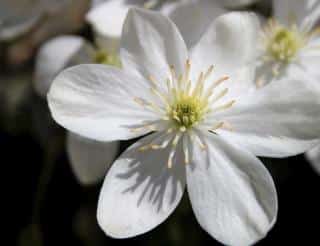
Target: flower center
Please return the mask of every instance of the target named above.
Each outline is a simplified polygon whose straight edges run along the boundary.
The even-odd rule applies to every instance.
[[[172,120],[177,126],[178,127],[183,129],[184,128],[188,129],[190,128],[201,120],[203,116],[203,106],[198,98],[195,98],[191,96],[181,95],[178,101],[174,103],[171,107],[169,111],[169,116]]]
[[[298,28],[296,24],[293,24],[289,26],[285,26],[276,21],[275,19],[271,18],[265,26],[261,34],[261,40],[262,44],[260,47],[263,53],[258,63],[262,69],[258,69],[258,75],[256,83],[259,88],[263,86],[265,83],[282,74],[281,71],[287,67],[290,63],[295,62],[299,59],[299,53],[303,48],[303,51],[308,50],[312,52],[312,50],[318,50],[319,46],[315,45],[311,45],[311,41],[315,38],[319,38],[320,32],[320,28],[309,30]],[[270,74],[264,71],[270,67]]]
[[[150,89],[158,100],[150,101],[135,96],[134,101],[147,110],[152,111],[159,115],[159,120],[148,122],[143,122],[141,126],[131,129],[131,131],[140,131],[144,129],[151,131],[158,131],[159,136],[146,145],[140,147],[139,151],[163,149],[171,145],[167,166],[171,168],[176,151],[178,143],[181,142],[186,164],[189,163],[189,149],[188,145],[190,141],[194,141],[200,145],[201,149],[206,150],[206,145],[198,131],[199,129],[213,133],[220,128],[233,129],[227,122],[215,119],[214,113],[230,108],[235,102],[234,100],[221,102],[223,97],[228,93],[228,88],[217,88],[229,78],[226,76],[214,81],[209,81],[214,66],[210,66],[206,71],[200,73],[196,81],[191,81],[190,76],[190,71],[191,65],[189,60],[186,60],[184,72],[178,76],[173,66],[170,67],[170,75],[166,80],[166,86],[151,76],[149,78],[152,86]]]
[[[294,30],[289,30],[281,27],[277,30],[276,30],[274,35],[271,39],[267,47],[267,52],[276,60],[285,62],[289,62],[293,60],[293,59],[304,44],[303,39],[299,33]]]
[[[295,58],[299,50],[305,46],[308,39],[308,35],[298,30],[297,26],[293,25],[290,27],[286,27],[280,24],[276,20],[270,19],[264,30],[263,35],[266,53],[266,57],[268,60],[272,60],[283,63],[287,63],[292,62]]]
[[[99,64],[110,65],[114,66],[121,67],[121,63],[118,56],[117,55],[113,55],[102,49],[98,49],[100,50],[97,50],[93,58],[95,63]]]

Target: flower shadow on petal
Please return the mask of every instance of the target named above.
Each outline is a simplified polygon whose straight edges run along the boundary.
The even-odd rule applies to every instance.
[[[139,192],[141,194],[137,196],[137,206],[139,207],[143,202],[150,203],[156,208],[157,212],[164,210],[173,206],[173,204],[180,200],[185,184],[185,168],[182,160],[179,155],[179,154],[174,157],[173,168],[168,168],[167,161],[170,150],[170,146],[163,150],[152,150],[152,149],[144,151],[139,150],[140,147],[150,143],[145,139],[149,139],[153,134],[143,139],[137,144],[123,154],[120,159],[124,160],[124,159],[128,160],[126,171],[116,174],[116,178],[132,181],[128,183],[128,187],[122,191],[123,194]],[[181,151],[181,146],[178,146],[177,151]]]

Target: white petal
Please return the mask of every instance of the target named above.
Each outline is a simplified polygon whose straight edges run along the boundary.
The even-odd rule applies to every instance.
[[[187,59],[187,48],[176,26],[167,18],[156,12],[133,8],[129,11],[123,29],[123,33],[121,41],[121,61],[125,69],[129,69],[143,75],[147,78],[151,75],[161,83],[165,84],[165,80],[169,77],[169,66],[173,65],[178,75],[182,73]]]
[[[295,23],[304,28],[311,29],[316,22],[320,16],[320,2],[317,0],[273,0],[273,4],[274,16],[281,22],[287,25],[291,25]]]
[[[306,157],[308,160],[312,165],[316,171],[320,174],[320,144],[310,150],[306,153]]]
[[[82,38],[75,36],[67,35],[65,36],[61,36],[52,39],[45,43],[40,49],[37,55],[36,59],[34,79],[34,87],[37,93],[41,96],[45,97],[53,81],[54,77],[66,67],[76,63],[87,63],[92,62],[93,53],[93,49],[89,43]]]
[[[214,76],[219,76],[230,75],[253,59],[256,54],[255,49],[259,27],[258,17],[254,14],[233,12],[219,17],[213,22],[199,42],[192,51],[191,57],[192,69],[194,72],[194,77],[199,76],[199,71],[205,71],[209,66],[213,65],[215,68]]]
[[[212,22],[216,18],[227,11],[213,0],[201,0],[203,1],[189,2],[178,2],[174,7],[170,9],[168,15],[172,21],[176,24],[184,39],[188,47],[189,48],[194,46],[199,40],[208,27]]]
[[[249,245],[253,244],[264,237],[274,224],[276,220],[278,207],[277,204],[277,195],[273,181],[269,173],[263,165],[258,159],[248,152],[232,145],[222,139],[218,135],[206,136],[207,150],[201,150],[197,144],[193,144],[193,160],[192,164],[187,166],[187,186],[193,209],[197,219],[201,226],[212,236],[224,244],[229,245]]]
[[[297,73],[297,78],[288,78],[276,81],[253,93],[247,95],[245,94],[237,100],[232,108],[223,112],[218,116],[232,127],[233,131],[222,131],[218,133],[243,146],[251,151],[256,155],[260,156],[281,157],[299,154],[312,147],[317,139],[320,135],[320,91],[316,81],[304,75],[299,77]]]
[[[149,141],[158,134],[153,134],[137,142],[137,143],[127,150],[114,164],[111,168],[106,177],[99,197],[97,216],[99,225],[104,231],[108,235],[115,238],[126,238],[135,236],[146,232],[152,229],[165,220],[173,211],[178,204],[182,197],[185,185],[185,167],[179,155],[171,170],[167,166],[168,150],[151,150],[144,152],[139,151],[138,148],[149,143]]]
[[[86,17],[87,21],[92,25],[96,34],[96,38],[97,42],[100,47],[105,49],[109,52],[114,53],[118,52],[120,40],[122,29],[123,24],[128,11],[131,6],[126,0],[111,0],[100,4],[90,10]]]
[[[99,142],[87,139],[75,134],[68,133],[67,138],[67,151],[73,172],[80,183],[84,185],[89,185],[94,184],[100,181],[105,175],[107,171],[117,155],[120,146],[120,142]]]
[[[69,130],[87,138],[103,141],[110,141],[134,138],[147,133],[151,129],[145,128],[140,131],[134,131],[131,129],[151,121],[158,120],[159,116],[152,111],[146,109],[134,101],[139,96],[147,100],[149,91],[147,82],[142,79],[131,75],[117,68],[103,65],[91,64],[93,65],[79,65],[63,71],[54,81],[48,94],[48,100],[50,109],[54,119],[60,124]]]
[[[319,82],[320,78],[320,72],[319,68],[320,60],[320,37],[319,37],[310,41],[306,47],[301,51],[300,58],[297,65],[307,73],[316,77]]]

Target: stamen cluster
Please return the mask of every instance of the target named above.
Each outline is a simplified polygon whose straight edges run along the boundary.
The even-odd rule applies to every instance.
[[[185,64],[184,73],[178,76],[173,66],[170,67],[170,76],[166,80],[166,86],[164,87],[152,76],[148,77],[152,85],[150,91],[163,103],[149,102],[142,98],[134,98],[134,101],[146,109],[161,115],[160,120],[152,122],[146,122],[140,127],[132,129],[132,131],[140,131],[145,129],[162,132],[162,134],[150,143],[140,147],[140,151],[160,149],[165,148],[171,144],[172,147],[168,159],[168,167],[172,167],[172,160],[175,154],[178,142],[182,139],[182,146],[184,153],[185,163],[189,163],[189,158],[188,141],[194,141],[199,144],[202,149],[207,149],[205,145],[198,134],[196,129],[200,124],[205,122],[206,118],[210,118],[215,112],[228,109],[234,104],[234,100],[223,103],[216,107],[212,106],[228,93],[228,89],[226,88],[216,93],[215,89],[229,78],[225,76],[206,86],[205,83],[210,77],[213,70],[213,66],[211,66],[204,72],[201,71],[196,81],[192,82],[190,78],[190,73],[191,65],[188,59]],[[208,132],[215,132],[217,129],[229,126],[222,121],[214,120],[209,122],[215,122],[213,126],[205,127]]]
[[[299,50],[305,46],[309,38],[308,34],[299,30],[296,25],[291,25],[291,27],[286,27],[280,24],[275,20],[271,19],[266,26],[263,33],[263,39],[265,47],[266,52],[265,57],[268,60],[272,60],[283,63],[287,63],[292,62],[295,58]]]

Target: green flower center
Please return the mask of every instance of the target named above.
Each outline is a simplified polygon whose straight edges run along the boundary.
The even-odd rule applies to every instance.
[[[203,110],[204,106],[198,98],[196,97],[181,95],[182,97],[177,100],[171,107],[169,111],[169,115],[173,122],[180,128],[184,128],[188,129],[192,127],[200,121],[201,121],[203,114]]]
[[[292,26],[291,28],[286,28],[281,25],[277,23],[272,23],[274,24],[269,25],[270,29],[267,33],[267,38],[266,47],[267,55],[274,60],[287,63],[291,62],[295,57],[300,49],[304,46],[305,42],[305,38],[303,34],[299,32],[296,26]]]

